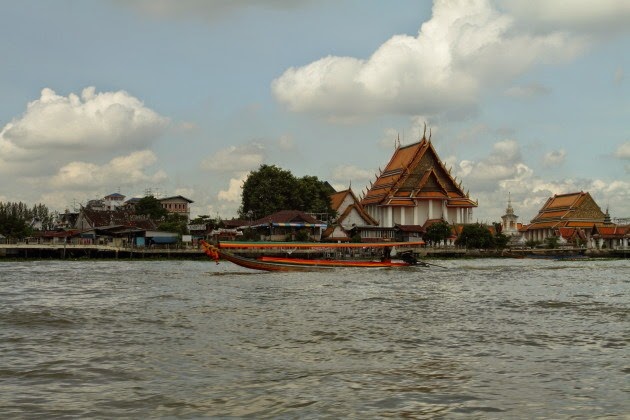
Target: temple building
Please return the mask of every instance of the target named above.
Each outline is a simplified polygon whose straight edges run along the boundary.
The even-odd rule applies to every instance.
[[[508,236],[515,236],[519,234],[519,229],[518,216],[514,212],[511,201],[511,195],[509,195],[508,201],[508,205],[506,209],[506,213],[501,217],[502,221],[501,226],[501,233]]]
[[[559,236],[570,242],[590,242],[590,235],[594,227],[604,225],[606,216],[588,192],[578,192],[558,195],[549,198],[531,222],[521,230],[527,241],[544,241],[547,237]]]
[[[596,225],[592,228],[590,237],[592,247],[600,249],[627,249],[630,245],[630,225],[619,225],[612,223],[608,210],[606,212],[606,217],[603,225]]]
[[[470,199],[468,194],[462,188],[460,183],[450,173],[438,156],[430,140],[423,136],[421,141],[405,146],[398,145],[385,170],[381,171],[361,200],[361,204],[368,214],[377,221],[381,227],[410,226],[424,226],[428,220],[443,220],[453,225],[473,222],[473,209],[478,206],[477,202]]]
[[[365,212],[358,199],[350,187],[348,189],[334,193],[330,195],[332,209],[337,212],[337,217],[334,223],[328,226],[323,235],[326,241],[345,242],[350,240],[354,229],[358,227],[363,228],[372,228],[378,225],[377,221]]]

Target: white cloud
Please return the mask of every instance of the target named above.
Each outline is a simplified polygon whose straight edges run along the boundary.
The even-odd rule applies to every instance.
[[[261,144],[257,142],[252,142],[248,144],[240,146],[230,146],[213,154],[202,161],[201,165],[202,169],[221,172],[226,171],[237,172],[253,170],[257,168],[263,163],[265,156],[265,147]]]
[[[620,159],[630,160],[630,141],[627,141],[619,146],[616,151],[614,155],[616,157]]]
[[[157,158],[153,152],[146,150],[132,153],[126,156],[117,157],[102,166],[88,162],[71,162],[63,166],[49,182],[50,186],[54,188],[71,189],[89,189],[94,190],[104,187],[115,185],[132,186],[144,183],[159,183],[167,179],[166,173],[160,170],[151,175],[146,173],[146,169],[156,162]]]
[[[48,88],[43,89],[40,98],[29,103],[24,114],[5,125],[0,132],[0,171],[15,173],[47,173],[56,170],[56,165],[62,165],[74,159],[111,154],[113,150],[117,152],[144,149],[158,138],[168,126],[168,120],[145,106],[141,101],[124,91],[97,93],[92,86],[83,90],[80,97],[72,93],[66,97],[58,95],[52,90]]]
[[[458,165],[458,170],[453,174],[464,181],[467,187],[474,191],[485,191],[492,190],[496,185],[499,180],[508,179],[512,177],[519,177],[531,171],[528,167],[521,162],[521,155],[518,143],[514,140],[504,140],[493,145],[493,152],[486,158],[477,162],[469,160],[462,160]]]
[[[590,34],[597,33],[612,33],[630,30],[628,23],[630,19],[630,2],[623,0],[552,0],[513,0],[509,2],[496,2],[499,6],[503,7],[525,25],[542,30],[567,30],[579,32],[583,31]]]
[[[339,184],[345,184],[347,188],[350,183],[357,185],[366,185],[371,180],[375,179],[375,174],[367,170],[358,168],[358,167],[351,165],[341,165],[336,167],[332,170],[331,177],[332,181]]]
[[[484,0],[464,1],[439,0],[434,3],[432,18],[422,25],[417,37],[397,35],[388,40],[366,60],[350,57],[328,56],[302,67],[291,67],[271,83],[275,98],[293,111],[338,116],[377,113],[425,114],[456,113],[475,107],[481,90],[487,87],[498,86],[540,63],[561,61],[574,57],[585,45],[581,38],[557,32],[540,35],[514,31],[513,18],[492,8],[490,3]]]
[[[519,222],[529,223],[547,199],[555,194],[559,194],[583,191],[590,193],[599,205],[604,207],[608,205],[617,210],[616,217],[622,217],[630,197],[630,182],[622,180],[607,181],[602,179],[574,178],[562,178],[553,180],[539,177],[523,160],[518,143],[513,140],[505,140],[494,145],[493,151],[485,158],[477,162],[464,160],[459,162],[451,156],[444,160],[448,168],[450,162],[455,162],[456,171],[455,175],[464,180],[463,188],[471,190],[471,198],[479,200],[479,206],[474,212],[476,219],[483,222],[494,222],[499,221],[504,212],[507,202],[508,193],[511,194],[512,202],[516,214],[520,216]],[[558,158],[564,155],[561,151],[552,153]]]
[[[244,173],[238,178],[233,178],[229,180],[229,185],[227,190],[222,190],[218,192],[217,198],[221,201],[225,201],[229,202],[234,203],[240,202],[242,194],[242,186],[246,179],[247,179],[248,173]]]
[[[614,157],[629,162],[625,165],[625,169],[626,173],[630,173],[630,141],[627,141],[619,146],[614,154]]]
[[[555,167],[561,165],[565,162],[566,156],[566,152],[563,148],[558,150],[551,151],[545,154],[543,158],[543,162],[544,166],[549,167]]]

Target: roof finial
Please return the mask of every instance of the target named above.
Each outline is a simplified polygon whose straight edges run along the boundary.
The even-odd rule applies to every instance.
[[[432,128],[429,128],[429,142],[431,141],[432,133]]]
[[[426,122],[425,120],[424,124],[423,139],[426,139]]]

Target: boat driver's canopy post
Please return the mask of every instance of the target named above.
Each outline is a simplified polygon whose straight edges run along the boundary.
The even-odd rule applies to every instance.
[[[387,246],[383,248],[383,254],[382,261],[386,261],[391,260],[391,247]]]

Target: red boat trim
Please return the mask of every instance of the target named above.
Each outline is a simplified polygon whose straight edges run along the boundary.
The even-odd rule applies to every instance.
[[[374,268],[397,267],[405,267],[410,266],[410,264],[402,261],[390,261],[354,260],[336,260],[314,259],[289,258],[264,256],[257,259],[259,261],[304,266],[340,267],[357,267]]]

